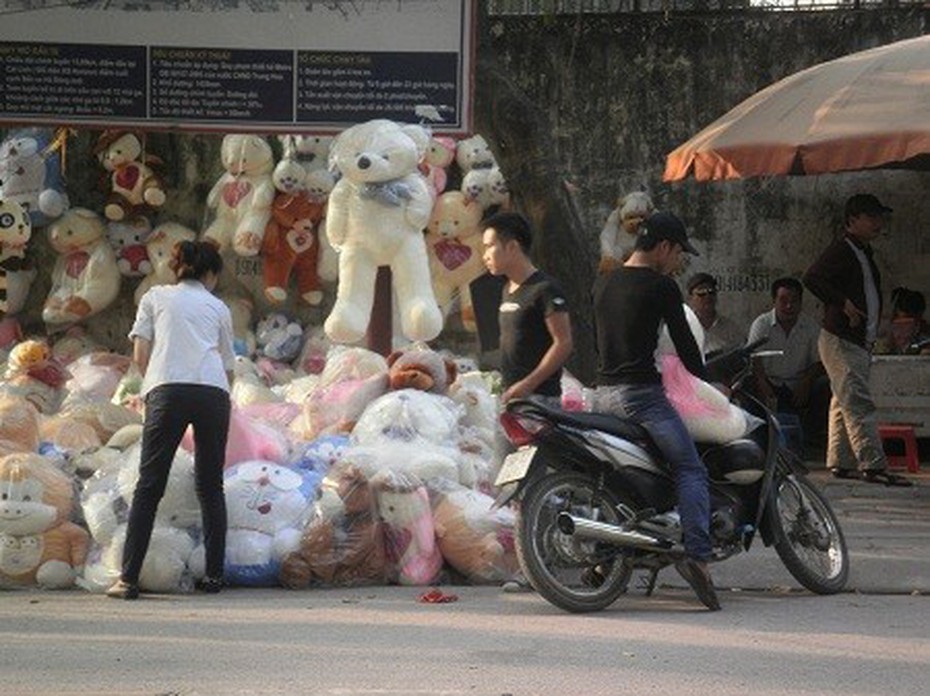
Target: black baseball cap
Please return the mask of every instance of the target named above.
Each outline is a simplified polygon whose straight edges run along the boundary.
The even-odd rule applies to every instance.
[[[655,212],[643,221],[641,225],[639,235],[645,239],[668,240],[679,244],[685,252],[696,256],[700,255],[688,240],[685,227],[681,220],[673,214],[668,212]]]
[[[848,199],[845,206],[845,216],[847,220],[862,214],[875,215],[881,215],[892,212],[893,209],[881,203],[877,197],[871,194],[855,194]]]

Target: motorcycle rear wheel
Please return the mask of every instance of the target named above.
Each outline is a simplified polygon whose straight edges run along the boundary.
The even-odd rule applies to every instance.
[[[517,556],[524,574],[541,596],[554,605],[573,613],[598,611],[607,607],[626,591],[632,572],[632,564],[617,548],[604,542],[568,536],[559,529],[556,521],[559,513],[566,512],[577,516],[618,525],[624,520],[616,507],[622,502],[628,503],[610,490],[599,488],[594,478],[583,474],[561,472],[544,476],[529,486],[523,496],[518,517],[518,526],[515,543]]]
[[[804,476],[789,475],[776,479],[772,497],[766,511],[770,528],[774,532],[776,552],[791,574],[802,586],[817,594],[836,594],[844,588],[848,578],[849,568],[849,556],[844,536],[838,521],[826,498]]]

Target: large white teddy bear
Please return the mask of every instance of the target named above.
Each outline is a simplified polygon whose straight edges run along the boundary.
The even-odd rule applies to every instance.
[[[208,195],[207,206],[216,210],[216,217],[204,232],[204,238],[215,241],[224,249],[231,246],[239,256],[255,256],[260,250],[266,225],[270,217],[275,191],[272,175],[274,164],[273,154],[269,143],[261,136],[244,134],[229,134],[224,137],[221,147],[221,161],[226,172],[216,183]]]
[[[99,312],[111,304],[118,296],[121,280],[115,254],[107,240],[105,223],[95,212],[81,208],[72,208],[48,227],[50,245],[59,254],[52,272],[52,286],[42,312],[43,320],[49,324],[65,324],[79,321]]]
[[[330,243],[340,252],[337,300],[324,325],[327,335],[338,343],[354,343],[363,338],[368,327],[373,302],[376,272],[379,266],[389,266],[392,270],[403,335],[410,339],[427,341],[436,337],[442,329],[442,316],[433,293],[423,231],[429,221],[433,200],[428,185],[417,167],[430,141],[427,131],[420,126],[403,125],[387,120],[374,120],[348,128],[336,138],[332,152],[333,163],[342,175],[330,197],[326,230]]]

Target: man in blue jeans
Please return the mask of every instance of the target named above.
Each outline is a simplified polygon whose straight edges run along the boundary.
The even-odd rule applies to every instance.
[[[597,410],[630,418],[643,426],[675,472],[676,490],[687,558],[675,567],[708,609],[716,612],[720,607],[708,568],[711,555],[709,486],[706,469],[684,424],[666,396],[656,364],[655,357],[660,327],[665,323],[683,364],[696,376],[706,379],[702,356],[685,317],[681,292],[671,276],[681,269],[684,253],[698,254],[689,242],[683,223],[671,213],[657,212],[644,221],[630,257],[620,268],[598,277],[594,287],[594,308],[599,359],[598,370]]]

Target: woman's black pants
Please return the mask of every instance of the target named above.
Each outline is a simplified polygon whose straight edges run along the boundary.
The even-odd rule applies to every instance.
[[[165,384],[157,387],[147,394],[139,476],[129,514],[121,577],[125,582],[136,584],[148,549],[158,505],[165,492],[171,465],[186,428],[192,424],[194,437],[195,486],[201,509],[206,559],[206,575],[212,578],[222,578],[226,543],[227,517],[223,486],[223,471],[230,416],[230,400],[227,392],[217,387],[193,384]]]

